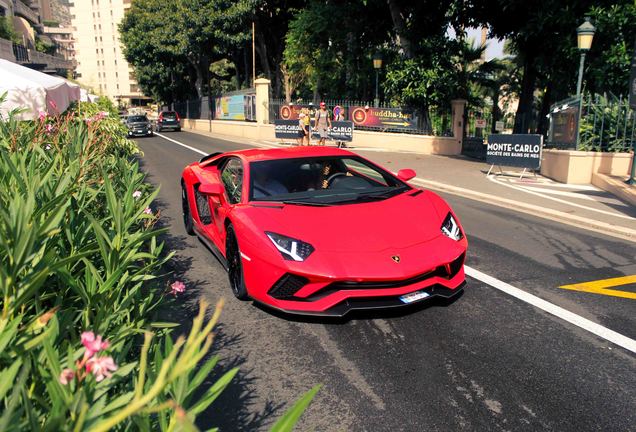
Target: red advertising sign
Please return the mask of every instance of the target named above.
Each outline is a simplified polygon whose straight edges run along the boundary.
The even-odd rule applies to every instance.
[[[382,108],[355,106],[350,108],[350,119],[356,126],[375,127],[395,129],[417,128],[412,113],[405,112],[400,108]]]

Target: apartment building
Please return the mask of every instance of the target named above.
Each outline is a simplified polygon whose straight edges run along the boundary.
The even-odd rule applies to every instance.
[[[92,87],[95,93],[107,96],[113,100],[130,105],[139,105],[148,99],[143,96],[139,89],[132,69],[124,58],[119,38],[118,25],[124,17],[124,13],[130,6],[131,0],[74,0],[70,7],[75,53],[77,78],[82,84]]]
[[[69,28],[60,27],[60,24],[68,14],[60,4],[60,0],[0,0],[0,18],[3,22],[3,30],[0,34],[0,58],[15,62],[48,73],[66,76],[74,71],[74,45]],[[56,16],[52,13],[51,1],[57,8]]]

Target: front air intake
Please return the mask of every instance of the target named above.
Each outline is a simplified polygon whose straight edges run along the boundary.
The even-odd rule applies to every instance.
[[[465,255],[465,253],[464,253],[450,263],[449,264],[449,268],[450,272],[449,277],[450,278],[454,277],[461,269],[464,263]]]
[[[276,299],[285,300],[292,299],[296,292],[297,292],[309,282],[307,278],[287,273],[276,282],[269,291],[268,294]]]

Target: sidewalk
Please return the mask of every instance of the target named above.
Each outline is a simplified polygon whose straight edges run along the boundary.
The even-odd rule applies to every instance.
[[[484,162],[461,156],[441,156],[373,149],[367,149],[353,145],[349,149],[395,172],[403,168],[413,168],[418,174],[410,183],[437,191],[448,193],[515,210],[608,234],[636,242],[636,206],[592,185],[571,185],[559,183],[545,177],[528,173],[519,179],[522,169],[508,168],[501,174],[496,166],[491,175],[487,175],[490,166]],[[283,144],[274,140],[260,141],[240,140],[248,144],[264,147],[285,147],[291,144]],[[624,186],[619,182],[623,194],[636,200],[636,186]],[[236,137],[214,135],[204,132],[197,133],[236,142]]]

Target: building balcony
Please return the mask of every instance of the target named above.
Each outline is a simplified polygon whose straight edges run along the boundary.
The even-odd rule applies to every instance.
[[[20,0],[16,0],[14,3],[14,15],[24,18],[32,24],[37,25],[40,23],[38,14],[35,12],[28,6]]]
[[[68,60],[61,57],[43,53],[27,48],[21,44],[17,44],[5,39],[0,39],[0,57],[7,60],[45,72],[56,72],[62,70],[74,70],[75,66],[75,60]]]

